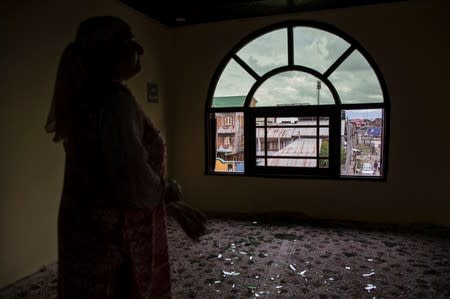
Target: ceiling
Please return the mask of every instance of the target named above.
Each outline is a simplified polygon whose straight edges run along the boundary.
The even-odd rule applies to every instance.
[[[337,9],[346,7],[405,1],[409,0],[119,0],[122,2],[148,16],[169,27],[175,27],[221,21],[226,20],[238,19],[308,11],[328,9]]]

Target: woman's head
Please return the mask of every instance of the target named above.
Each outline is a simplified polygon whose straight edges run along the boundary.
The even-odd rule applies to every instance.
[[[55,133],[53,140],[57,142],[65,138],[71,130],[72,122],[72,109],[79,93],[86,85],[95,85],[100,82],[111,81],[122,81],[131,78],[141,70],[140,57],[143,53],[142,47],[133,40],[133,35],[128,24],[119,18],[110,16],[96,16],[83,21],[78,28],[75,40],[67,46],[62,55],[58,67],[52,103],[46,125],[46,132]]]
[[[143,49],[138,43],[134,41],[132,32],[128,24],[119,18],[110,16],[98,16],[87,19],[80,24],[76,36],[75,45],[79,51],[88,79],[115,80],[125,80],[130,78],[136,74],[141,70],[140,61],[140,57],[143,53]]]

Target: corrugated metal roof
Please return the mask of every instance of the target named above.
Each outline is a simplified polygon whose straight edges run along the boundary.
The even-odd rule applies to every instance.
[[[317,136],[317,128],[285,128],[267,127],[267,137],[272,138],[289,139],[295,137],[313,137]],[[329,136],[329,127],[321,127],[320,130],[320,136]],[[264,129],[260,129],[256,130],[256,136],[259,138],[264,138]]]
[[[282,156],[294,156],[317,157],[316,145],[317,146],[315,139],[301,139],[293,142],[279,151],[269,156],[267,160],[268,166],[287,167],[316,167],[317,163],[317,159],[282,159],[276,158]],[[265,153],[263,152],[259,152],[256,154],[262,155]]]
[[[317,163],[315,159],[268,159],[268,166],[287,167],[316,167]]]
[[[274,156],[310,156],[312,157],[317,156],[316,147],[316,139],[302,139],[294,141],[276,153]]]

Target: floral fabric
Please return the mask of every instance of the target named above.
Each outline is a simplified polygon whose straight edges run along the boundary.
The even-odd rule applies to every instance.
[[[64,141],[66,160],[64,184],[58,218],[58,297],[62,299],[75,298],[103,298],[107,299],[118,298],[143,299],[152,298],[171,298],[170,289],[170,272],[167,239],[165,206],[163,202],[165,145],[160,133],[142,111],[127,88],[119,84],[109,83],[88,89],[76,104],[73,131]]]

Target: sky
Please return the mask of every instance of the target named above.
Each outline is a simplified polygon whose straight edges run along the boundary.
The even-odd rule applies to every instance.
[[[375,73],[361,53],[355,50],[328,78],[336,89],[343,103],[377,103],[383,101],[381,89]],[[317,104],[317,78],[307,73],[296,71],[289,71],[274,76],[268,79],[259,87],[254,96],[257,101],[257,106],[268,106],[292,104],[306,105]],[[307,27],[295,27],[294,32],[294,63],[300,65],[312,68],[323,74],[341,54],[350,46],[346,41],[335,35],[318,29]],[[239,50],[236,54],[261,76],[274,68],[287,65],[287,29],[278,29],[256,38]],[[254,78],[247,73],[238,63],[231,59],[223,71],[216,87],[214,96],[245,96],[255,82]],[[319,99],[321,104],[330,104],[334,102],[331,93],[326,85],[322,81]]]

